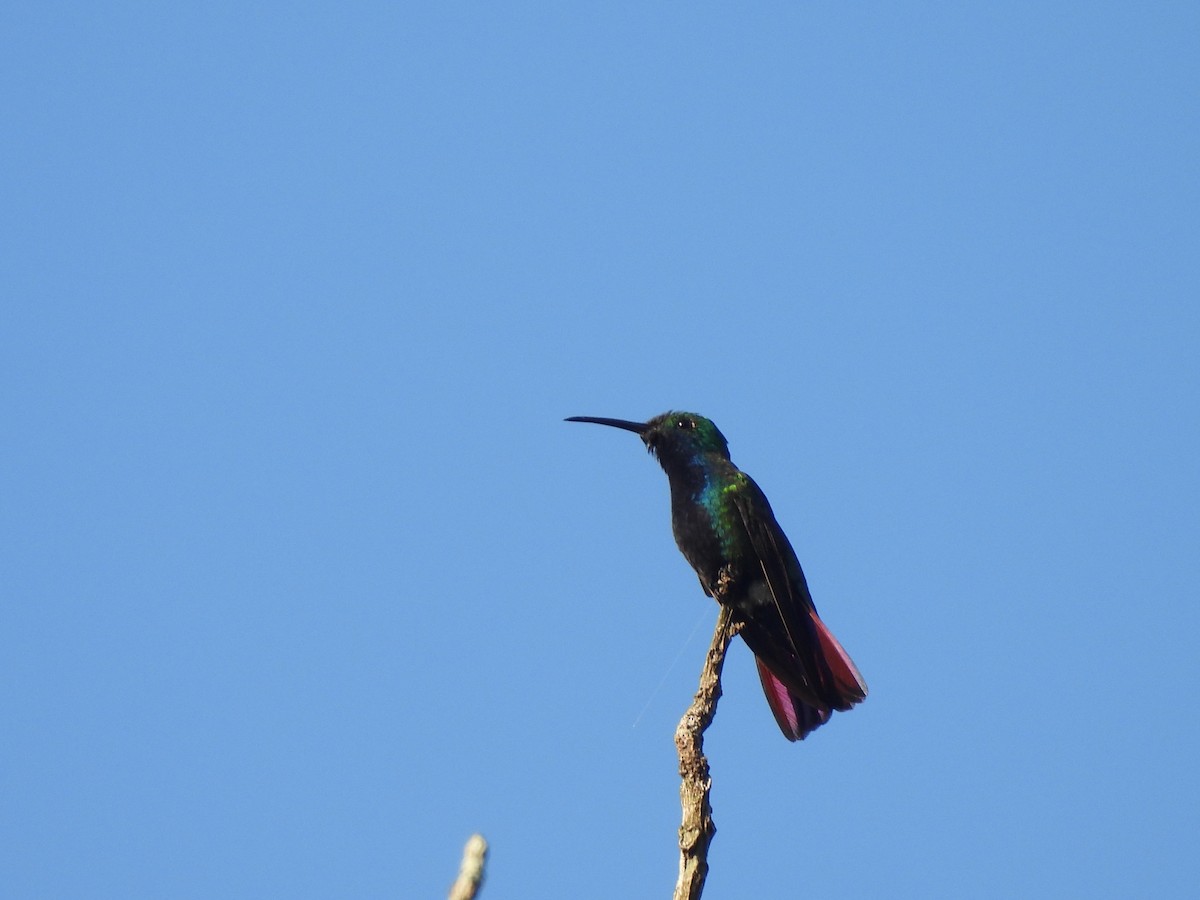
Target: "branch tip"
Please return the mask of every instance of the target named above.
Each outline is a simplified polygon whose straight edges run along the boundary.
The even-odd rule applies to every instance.
[[[475,900],[481,888],[484,876],[485,863],[489,848],[487,842],[481,834],[476,833],[469,838],[465,846],[458,876],[450,890],[447,900]]]

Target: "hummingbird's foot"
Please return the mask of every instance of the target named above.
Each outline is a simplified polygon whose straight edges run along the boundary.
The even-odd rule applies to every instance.
[[[733,566],[727,563],[720,568],[714,593],[714,597],[720,602],[724,603],[724,599],[733,581]]]

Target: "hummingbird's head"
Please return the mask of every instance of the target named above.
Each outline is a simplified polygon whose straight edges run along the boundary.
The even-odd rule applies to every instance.
[[[650,452],[656,455],[665,466],[675,462],[688,463],[709,454],[713,454],[729,459],[728,442],[712,421],[695,413],[671,411],[654,417],[644,423],[615,419],[591,417],[571,417],[566,421],[579,421],[606,425],[638,433]]]
[[[727,440],[712,421],[702,416],[688,412],[669,411],[651,419],[646,424],[646,429],[641,435],[649,451],[664,461],[688,461],[704,455],[715,454],[727,459],[729,455]]]

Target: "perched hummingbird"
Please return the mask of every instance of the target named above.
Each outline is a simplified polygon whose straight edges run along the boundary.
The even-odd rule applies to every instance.
[[[698,576],[704,591],[732,609],[743,639],[754,654],[767,701],[782,732],[790,741],[800,740],[828,720],[833,710],[847,710],[865,698],[868,688],[852,660],[818,616],[797,556],[776,520],[767,499],[755,482],[731,462],[727,441],[712,421],[691,412],[667,412],[642,423],[610,418],[570,417],[566,421],[602,424],[638,433],[665,470],[670,484],[673,531],[677,545]]]

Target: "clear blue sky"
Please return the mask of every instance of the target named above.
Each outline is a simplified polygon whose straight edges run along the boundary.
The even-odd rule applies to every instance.
[[[709,746],[717,827],[707,897],[1185,897],[1199,883],[1198,568],[1200,529],[1200,6],[1194,3],[816,4],[103,4],[9,3],[0,26],[0,367],[4,439],[0,444],[0,879],[10,897],[439,897],[448,888],[467,835],[482,830],[494,846],[486,899],[667,897],[675,878],[678,807],[673,728],[690,697],[716,612],[671,542],[666,480],[632,435],[560,422],[577,414],[643,418],[673,407],[710,415],[769,497],[804,562],[819,607],[871,683],[869,701],[795,746],[778,735],[744,646],[735,645]]]

